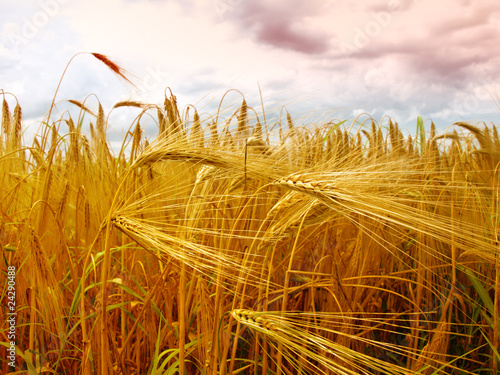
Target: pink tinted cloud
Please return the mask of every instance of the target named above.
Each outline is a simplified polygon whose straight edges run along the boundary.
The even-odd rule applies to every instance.
[[[279,20],[281,21],[268,22],[264,22],[259,25],[256,33],[257,41],[283,49],[287,49],[308,54],[317,54],[325,52],[328,50],[328,44],[326,40],[316,35],[304,33],[301,32],[289,22]]]
[[[393,12],[401,12],[409,10],[414,4],[416,0],[381,0],[373,3],[367,2],[367,11],[378,12],[384,12],[388,11]]]
[[[461,32],[466,31],[472,28],[485,28],[490,22],[494,22],[494,18],[499,15],[499,10],[498,5],[496,8],[491,6],[483,6],[478,2],[475,7],[467,6],[462,9],[459,16],[453,17],[443,17],[441,21],[431,26],[431,32],[435,34],[450,34],[454,32]],[[498,23],[498,17],[496,21]]]
[[[290,50],[307,54],[320,54],[328,51],[330,47],[325,33],[314,28],[314,20],[311,18],[319,13],[326,5],[324,0],[303,1],[297,0],[268,2],[261,0],[242,4],[237,16],[240,26],[244,28],[244,32],[251,34],[251,38],[260,43],[281,49]]]
[[[499,72],[498,61],[500,55],[497,47],[500,43],[500,34],[498,26],[500,15],[500,5],[492,2],[467,4],[467,2],[457,3],[451,8],[449,2],[441,7],[427,3],[414,4],[411,11],[394,13],[387,25],[379,25],[381,31],[376,35],[368,35],[369,28],[359,25],[351,40],[337,43],[331,50],[331,58],[349,61],[353,64],[372,64],[383,59],[392,59],[402,67],[409,68],[411,72],[435,83],[439,82],[455,86],[465,85],[465,80],[472,75],[478,66],[487,66],[489,70]],[[380,3],[374,5],[377,10],[382,9]],[[366,24],[375,22],[373,17]]]

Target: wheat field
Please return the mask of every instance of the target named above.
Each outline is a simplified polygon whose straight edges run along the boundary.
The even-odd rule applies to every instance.
[[[8,282],[1,283],[0,371],[33,374],[418,374],[498,374],[500,345],[499,330],[500,140],[495,125],[455,123],[446,134],[437,135],[432,122],[426,133],[421,117],[417,121],[417,136],[406,136],[393,119],[378,125],[374,120],[332,121],[300,128],[288,114],[284,120],[272,124],[242,101],[232,113],[216,113],[203,119],[193,107],[181,110],[173,94],[167,95],[162,106],[131,101],[120,102],[106,112],[99,102],[69,100],[80,111],[77,119],[66,113],[54,120],[55,99],[36,135],[27,145],[22,142],[22,112],[19,104],[10,109],[4,92],[0,144],[0,236],[2,281],[15,266],[16,344],[16,368],[9,366]],[[139,110],[117,153],[110,148],[107,130],[109,113],[131,106]],[[147,140],[141,123],[152,117],[159,128],[155,137]],[[103,55],[93,54],[115,73],[126,78],[123,69]]]

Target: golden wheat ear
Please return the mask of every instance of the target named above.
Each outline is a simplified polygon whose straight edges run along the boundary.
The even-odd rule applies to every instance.
[[[108,56],[98,53],[90,53],[97,59],[102,62],[111,70],[122,80],[133,87],[133,88],[137,89],[137,86],[132,81],[129,77],[132,77],[132,74],[122,66],[118,64],[111,60]]]

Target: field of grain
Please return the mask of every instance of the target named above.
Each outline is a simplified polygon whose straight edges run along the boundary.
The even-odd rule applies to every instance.
[[[15,267],[16,341],[16,372],[31,374],[422,374],[497,374],[500,342],[499,331],[500,140],[494,125],[457,123],[444,135],[436,135],[435,125],[417,120],[417,137],[405,136],[394,121],[332,121],[300,128],[289,115],[282,122],[272,123],[243,103],[231,113],[216,113],[202,120],[194,108],[180,109],[173,94],[166,97],[163,106],[121,101],[106,113],[99,103],[70,101],[81,111],[78,117],[51,118],[52,107],[33,141],[23,145],[21,107],[10,108],[4,94],[0,143],[0,236],[2,281],[7,279],[9,267]],[[112,152],[107,137],[107,115],[126,106],[139,108],[140,115],[130,126],[119,152]],[[8,282],[1,281],[0,373],[15,370],[8,363]],[[159,127],[156,139],[146,139],[140,123],[152,116]],[[89,135],[81,129],[90,126]]]

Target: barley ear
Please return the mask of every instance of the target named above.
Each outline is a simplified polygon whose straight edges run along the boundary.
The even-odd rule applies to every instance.
[[[22,118],[22,112],[21,107],[17,103],[14,110],[13,122],[11,132],[12,130],[12,138],[11,138],[13,150],[20,150],[22,145],[21,144]]]
[[[287,123],[289,130],[290,130],[294,129],[294,125],[290,114],[287,111]]]
[[[2,108],[2,120],[1,127],[2,135],[3,135],[6,147],[8,147],[8,146],[10,142],[10,129],[11,115],[9,110],[9,106],[6,100],[4,98]]]
[[[75,105],[84,111],[96,117],[96,114],[95,114],[81,102],[76,100],[70,99],[68,102]]]
[[[132,75],[129,72],[122,66],[118,64],[111,60],[108,56],[98,53],[91,53],[94,57],[103,63],[115,74],[122,80],[128,84],[130,84],[132,87],[137,88],[135,84],[127,77]]]

